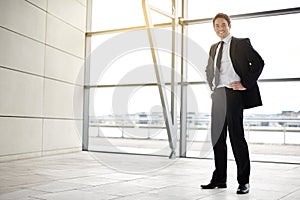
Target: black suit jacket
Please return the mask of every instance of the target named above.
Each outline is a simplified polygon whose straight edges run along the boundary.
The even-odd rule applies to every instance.
[[[252,46],[248,38],[238,38],[232,37],[230,48],[230,56],[235,72],[240,76],[242,85],[247,89],[243,91],[239,91],[243,96],[243,104],[245,109],[263,105],[262,102],[258,85],[257,86],[257,81],[263,69],[264,65],[264,61],[254,48]],[[218,43],[217,44],[212,45],[209,53],[209,57],[208,64],[206,68],[206,73],[208,84],[212,90],[213,83],[212,83],[214,76],[214,60]]]

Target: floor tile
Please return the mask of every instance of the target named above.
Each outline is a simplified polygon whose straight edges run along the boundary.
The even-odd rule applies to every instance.
[[[204,190],[200,189],[200,184],[205,184],[209,182],[214,166],[213,160],[207,159],[196,159],[178,158],[171,161],[166,157],[161,157],[134,155],[100,153],[95,157],[96,153],[82,152],[67,154],[51,156],[0,163],[0,200],[9,200],[13,199],[24,200],[61,200],[70,199],[75,200],[79,199],[122,200],[211,200],[227,199],[234,200],[272,200],[276,199],[285,200],[298,200],[300,195],[300,166],[295,164],[287,164],[256,162],[251,162],[250,193],[245,195],[237,195],[236,190],[238,186],[236,179],[236,166],[234,161],[228,161],[228,174],[227,189],[222,189]],[[124,164],[126,167],[117,169],[97,160],[100,158],[105,158],[115,166]],[[130,166],[140,165],[130,171]],[[154,170],[149,170],[157,167],[163,165],[161,168]],[[144,165],[148,170],[143,170]],[[119,169],[125,169],[128,171],[123,171]]]
[[[36,195],[35,197],[37,198],[49,200],[85,200],[83,199],[90,200],[107,200],[116,198],[116,196],[106,194],[102,194],[100,195],[96,193],[89,192],[76,190],[69,190],[71,191],[60,192],[44,194],[45,195]]]

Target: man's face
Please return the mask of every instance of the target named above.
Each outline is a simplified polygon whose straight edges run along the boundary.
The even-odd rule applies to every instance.
[[[230,28],[231,28],[227,21],[223,18],[217,18],[215,21],[214,25],[214,29],[217,35],[222,39],[223,39],[228,36],[230,32]]]

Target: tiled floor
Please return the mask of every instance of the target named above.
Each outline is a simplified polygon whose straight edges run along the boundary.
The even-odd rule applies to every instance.
[[[202,199],[204,200],[243,199],[258,199],[265,200],[272,199],[293,200],[300,199],[300,165],[290,164],[280,164],[252,162],[251,189],[249,194],[245,195],[238,195],[235,193],[237,188],[235,163],[232,161],[228,161],[228,189],[202,190],[198,186],[208,182],[212,171],[213,164],[213,160],[205,159],[181,159],[170,160],[166,157],[131,155],[101,153],[83,152],[75,153],[0,163],[0,199],[3,200],[34,200],[38,199],[43,200],[92,200],[96,199],[104,200],[108,199],[127,200],[192,200]]]

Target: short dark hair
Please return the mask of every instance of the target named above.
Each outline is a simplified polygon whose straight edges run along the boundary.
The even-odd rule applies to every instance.
[[[218,18],[222,18],[226,20],[227,21],[229,26],[231,25],[231,21],[230,17],[226,14],[222,13],[218,13],[213,19],[213,26],[215,24],[215,20]]]

